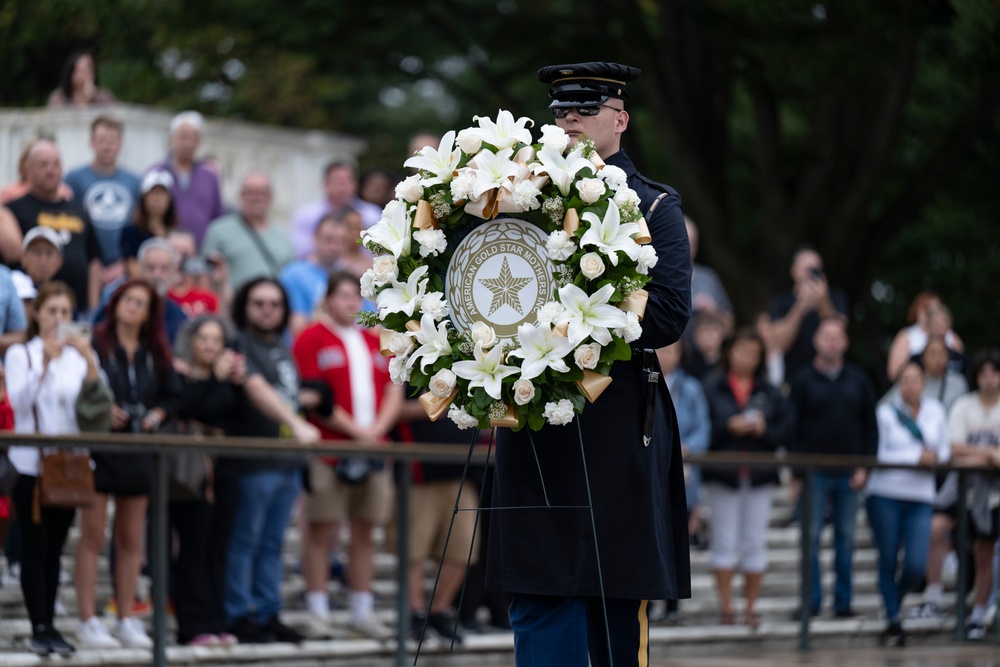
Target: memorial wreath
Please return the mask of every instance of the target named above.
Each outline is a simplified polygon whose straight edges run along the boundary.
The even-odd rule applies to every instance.
[[[372,268],[361,277],[361,295],[376,302],[377,312],[358,314],[361,324],[381,328],[380,340],[393,382],[428,389],[419,397],[432,420],[446,413],[461,428],[500,426],[538,430],[546,424],[566,425],[609,385],[612,363],[631,358],[631,343],[640,336],[650,270],[657,260],[636,192],[628,187],[624,170],[602,162],[590,140],[582,138],[574,146],[562,128],[545,124],[539,143],[533,143],[529,117],[515,118],[503,109],[495,119],[476,117],[477,126],[445,133],[437,148],[427,146],[403,164],[419,171],[396,186],[396,199],[385,207],[380,221],[361,234],[363,244],[375,255]]]

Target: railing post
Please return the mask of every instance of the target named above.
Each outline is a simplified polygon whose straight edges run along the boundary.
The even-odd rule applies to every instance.
[[[158,446],[153,456],[153,472],[151,505],[152,535],[151,555],[152,561],[153,637],[153,667],[166,667],[167,629],[167,610],[169,547],[168,538],[168,475],[165,450]]]
[[[812,479],[813,471],[810,467],[803,472],[802,484],[798,501],[800,533],[800,596],[799,619],[800,623],[799,642],[799,650],[806,651],[810,649],[811,594],[812,568],[812,560],[810,556],[812,523],[813,523],[812,510]]]
[[[965,470],[957,470],[958,478],[958,495],[956,507],[956,517],[957,521],[955,550],[958,560],[958,566],[956,580],[956,601],[955,610],[956,616],[955,641],[963,644],[966,640],[966,602],[968,575],[967,561],[969,542],[969,531],[967,509],[968,478]]]
[[[397,644],[396,663],[397,667],[404,667],[407,663],[407,641],[410,635],[409,568],[409,518],[410,490],[412,479],[411,460],[397,462],[397,533],[397,550],[398,564],[397,581],[398,587],[397,610],[398,617],[397,630]]]

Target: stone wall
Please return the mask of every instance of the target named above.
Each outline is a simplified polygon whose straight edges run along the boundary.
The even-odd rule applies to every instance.
[[[214,156],[220,168],[224,203],[235,207],[241,178],[250,170],[262,170],[271,174],[274,187],[273,217],[280,225],[287,225],[295,206],[321,197],[322,168],[332,159],[354,162],[367,150],[367,142],[360,138],[323,131],[297,130],[219,118],[208,118],[199,156]],[[168,126],[174,113],[150,107],[126,104],[75,110],[21,109],[0,109],[0,185],[17,180],[17,160],[24,144],[32,137],[44,135],[55,139],[60,148],[64,171],[91,162],[92,154],[89,145],[89,125],[98,114],[110,114],[126,124],[120,162],[124,167],[140,173],[165,156],[168,146]]]

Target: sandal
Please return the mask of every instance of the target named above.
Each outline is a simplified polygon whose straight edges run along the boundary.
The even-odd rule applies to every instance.
[[[752,630],[754,630],[758,628],[760,624],[760,618],[755,614],[751,612],[747,612],[744,617],[744,624]]]
[[[735,615],[731,612],[721,612],[719,618],[719,625],[735,625]]]

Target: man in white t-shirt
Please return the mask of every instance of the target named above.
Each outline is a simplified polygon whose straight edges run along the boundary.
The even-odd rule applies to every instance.
[[[1000,467],[1000,349],[988,348],[975,353],[970,363],[969,378],[972,391],[956,400],[949,413],[949,437],[952,443],[952,455],[956,464]],[[967,630],[968,639],[983,639],[986,632],[985,622],[986,608],[993,584],[993,560],[995,544],[1000,535],[1000,477],[976,474],[971,477],[968,510],[970,533],[974,539],[975,575],[974,605]],[[953,473],[939,491],[932,527],[932,534],[927,566],[927,584],[923,603],[916,611],[917,615],[929,617],[943,614],[941,574],[942,566],[957,519],[957,476]]]

